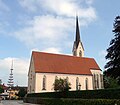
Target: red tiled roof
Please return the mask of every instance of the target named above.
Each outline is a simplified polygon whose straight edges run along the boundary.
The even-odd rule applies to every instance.
[[[34,52],[33,50],[32,55],[34,64],[35,72],[44,73],[42,72],[47,73],[59,73],[74,74],[82,74],[82,75],[86,74],[91,75],[91,73],[90,69],[100,70],[99,66],[98,65],[94,59],[92,58],[78,57],[65,55],[55,54],[48,53],[38,52]]]
[[[9,88],[3,84],[4,85],[0,84],[0,88],[1,87],[5,90]]]

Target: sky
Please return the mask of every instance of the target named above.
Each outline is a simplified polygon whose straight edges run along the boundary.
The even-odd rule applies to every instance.
[[[85,51],[85,57],[94,58],[102,70],[104,72],[104,66],[106,62],[105,58],[106,50],[109,46],[110,40],[114,37],[112,31],[113,27],[113,23],[116,16],[120,15],[120,0],[0,0],[0,78],[5,85],[7,85],[9,77],[12,61],[13,59],[13,67],[14,85],[27,86],[27,79],[30,61],[32,51],[37,51],[53,53],[61,54],[72,55],[72,51],[73,45],[75,38],[75,24],[76,14],[79,18],[80,35]]]

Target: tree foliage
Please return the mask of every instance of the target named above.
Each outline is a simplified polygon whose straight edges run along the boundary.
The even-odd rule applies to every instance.
[[[4,91],[4,90],[0,85],[0,93],[3,93]]]
[[[65,79],[59,78],[60,79],[56,78],[54,84],[53,84],[55,92],[56,91],[67,91],[72,88],[70,86],[71,84],[67,81],[69,80]]]
[[[23,98],[27,93],[27,91],[23,88],[21,88],[18,93],[17,96],[19,96],[19,98]]]
[[[118,83],[118,78],[115,78],[115,79],[109,76],[110,77],[104,76],[104,88],[119,88],[120,86]]]
[[[115,19],[113,26],[113,28],[114,38],[110,41],[110,45],[108,49],[107,48],[107,53],[106,58],[108,61],[105,66],[106,71],[103,73],[107,76],[110,76],[115,79],[120,77],[120,16],[117,16]],[[120,78],[118,81],[120,85]]]

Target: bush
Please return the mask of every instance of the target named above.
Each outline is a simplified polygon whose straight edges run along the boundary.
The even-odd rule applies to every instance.
[[[59,92],[54,92],[40,93],[35,93],[27,94],[26,97],[35,97],[50,98],[74,98],[89,99],[119,99],[120,98],[120,94],[118,93],[120,93],[120,89],[105,89],[101,90],[93,90],[79,91],[73,91]]]
[[[52,105],[120,105],[120,100],[113,99],[115,100],[111,99],[74,99],[70,100],[72,99],[69,99],[65,98],[67,99],[59,98],[60,99],[52,98],[30,98],[25,102],[28,102],[36,104]]]

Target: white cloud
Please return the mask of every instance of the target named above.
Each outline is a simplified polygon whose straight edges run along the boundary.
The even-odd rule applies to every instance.
[[[25,22],[23,27],[10,35],[14,36],[13,35],[22,42],[23,42],[28,46],[33,48],[35,47],[39,48],[40,46],[44,46],[48,48],[52,46],[53,47],[61,47],[58,45],[61,45],[61,42],[65,43],[65,42],[69,43],[70,41],[70,34],[68,33],[75,33],[75,18],[67,18],[59,16],[47,15],[44,15],[40,16],[36,16],[31,20],[29,20]],[[80,20],[80,25],[84,25],[88,24],[84,20]],[[88,12],[89,14],[89,11]]]
[[[44,46],[48,47],[52,46],[54,47],[58,46],[59,42],[62,40],[63,42],[67,40],[68,34],[68,33],[71,32],[71,29],[75,30],[74,29],[74,19],[70,18],[57,17],[49,15],[44,15],[46,16],[35,16],[33,20],[30,20],[25,23],[25,24],[27,23],[28,24],[18,31],[14,32],[15,33],[11,35],[13,35],[21,41],[25,43],[26,43],[26,45],[34,47],[34,46],[38,48],[38,46]]]
[[[80,24],[82,26],[88,25],[91,22],[95,20],[97,18],[95,9],[92,6],[93,0],[51,0],[18,0],[19,4],[24,8],[30,12],[36,13],[41,15],[35,16],[33,16],[31,20],[21,20],[24,21],[23,26],[22,28],[11,34],[22,42],[26,44],[28,47],[33,48],[38,48],[42,50],[52,47],[56,48],[60,48],[61,46],[61,42],[65,44],[71,42],[70,35],[68,34],[73,33],[74,33],[75,27],[75,18],[76,12],[79,16]],[[84,4],[88,5],[86,6],[82,5]],[[67,46],[66,44],[64,47]],[[85,3],[82,3],[83,2]],[[62,51],[62,48],[61,49]]]
[[[0,70],[1,68],[0,72],[2,72],[2,77],[0,75],[1,80],[2,79],[3,83],[7,84],[7,82],[9,78],[10,71],[12,63],[12,59],[13,61],[13,73],[15,86],[18,82],[20,86],[21,85],[26,85],[27,83],[27,77],[28,71],[29,67],[28,69],[29,64],[29,60],[28,59],[20,58],[15,58],[7,57],[9,58],[0,59]]]
[[[93,0],[85,0],[88,5],[89,3],[89,5],[93,3],[95,1]]]
[[[52,47],[50,48],[44,49],[43,52],[53,53],[60,54],[61,52],[62,51],[58,48],[54,48]]]
[[[10,11],[10,10],[7,5],[3,2],[5,0],[0,0],[0,12],[3,12]]]
[[[20,0],[17,2],[19,2],[21,6],[25,8],[26,10],[34,12],[38,12],[38,10],[44,14],[46,13],[49,14],[55,14],[61,16],[73,17],[77,14],[79,14],[79,17],[87,21],[86,23],[89,22],[93,21],[97,18],[95,9],[90,5],[93,4],[93,0],[34,0],[36,1],[32,0]],[[86,6],[82,5],[84,4],[88,5]],[[85,3],[82,3],[83,2]]]
[[[24,7],[28,10],[34,12],[38,9],[37,8],[35,5],[36,4],[37,5],[37,1],[39,0],[33,1],[35,0],[18,0],[18,1],[22,7]]]
[[[37,48],[35,48],[31,49],[31,53],[33,51],[44,52],[53,53],[60,54],[61,53],[61,49],[60,48],[50,47],[48,48],[44,48],[46,49],[41,50]]]

